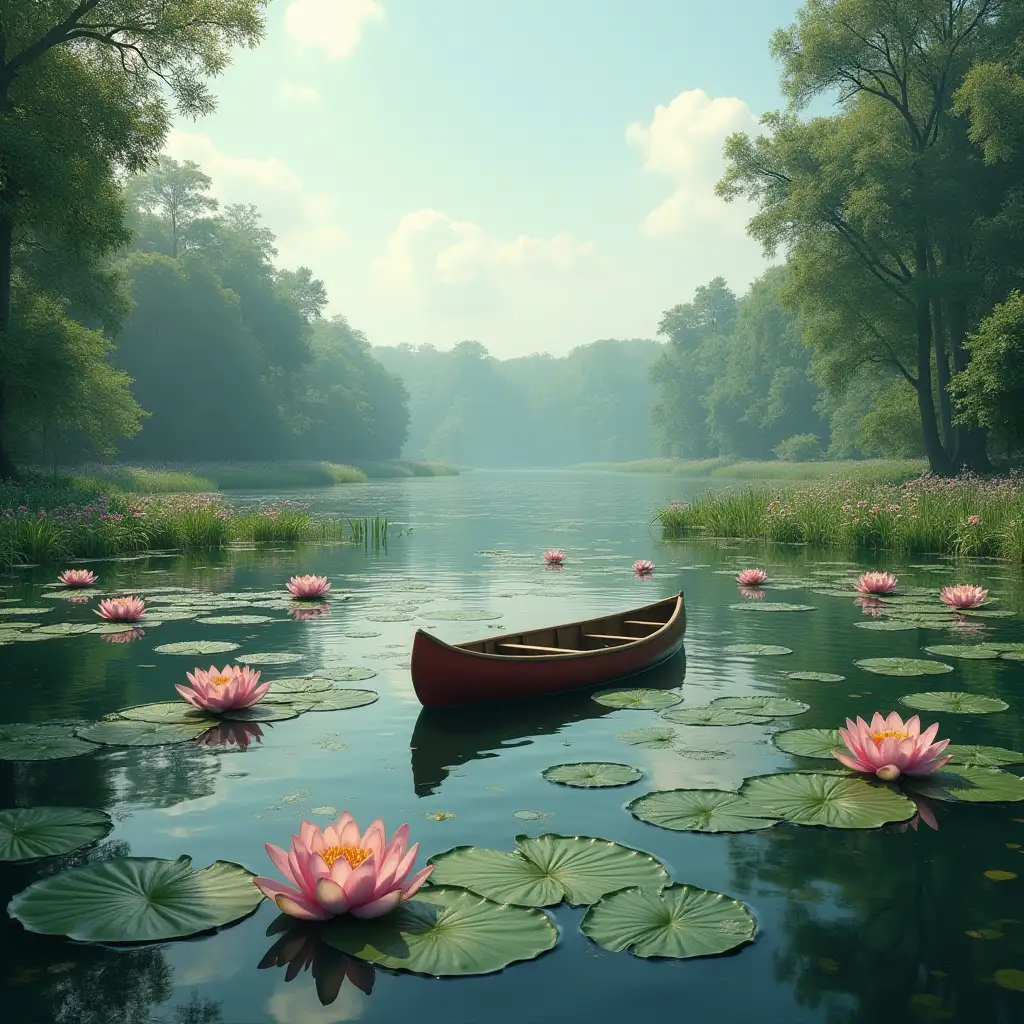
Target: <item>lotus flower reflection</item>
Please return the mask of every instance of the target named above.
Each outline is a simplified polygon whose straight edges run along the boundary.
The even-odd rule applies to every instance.
[[[292,617],[297,621],[311,620],[330,614],[330,605],[327,603],[322,604],[303,607],[294,607],[289,610]]]
[[[313,575],[293,576],[287,584],[287,588],[294,598],[301,600],[316,600],[326,595],[331,590],[331,585],[326,577]]]
[[[875,617],[882,615],[885,609],[885,603],[876,597],[869,597],[865,596],[854,599],[854,603],[859,606],[863,614]]]
[[[110,622],[136,622],[143,618],[145,611],[145,603],[143,598],[132,596],[124,596],[100,601],[98,610],[94,613]]]
[[[559,550],[550,550],[543,553],[543,560],[549,565],[562,565],[566,556],[565,553]]]
[[[832,751],[833,755],[846,766],[857,772],[874,775],[885,781],[893,781],[901,775],[920,776],[929,774],[939,769],[950,760],[950,756],[941,756],[950,740],[933,742],[938,730],[937,722],[921,733],[919,716],[915,715],[905,723],[895,711],[885,718],[876,712],[869,725],[859,716],[855,723],[847,718],[846,727],[838,729],[847,751]]]
[[[107,643],[120,644],[131,643],[145,636],[145,630],[140,627],[134,627],[122,632],[102,634],[101,639]]]
[[[195,708],[215,713],[250,707],[258,703],[271,687],[269,682],[259,684],[260,672],[251,670],[249,666],[229,666],[219,670],[213,665],[206,671],[196,668],[194,673],[186,673],[192,687],[174,684],[180,695]]]
[[[971,585],[944,586],[940,592],[939,599],[945,604],[953,608],[962,609],[971,609],[976,608],[984,604],[988,596],[988,591],[979,586]]]
[[[89,587],[95,585],[97,581],[96,575],[89,570],[81,569],[68,569],[61,572],[57,577],[58,581],[66,587],[76,589]]]
[[[916,808],[916,813],[910,820],[890,826],[891,831],[898,833],[905,833],[908,828],[916,832],[922,822],[932,830],[939,831],[938,821],[930,804],[926,799],[916,794],[904,793],[913,802]]]
[[[750,568],[742,570],[736,577],[736,581],[742,586],[756,587],[763,583],[767,580],[768,575],[766,571],[758,568]]]
[[[650,576],[656,567],[653,562],[648,560],[641,559],[633,562],[633,568],[635,575],[642,578]]]
[[[767,593],[766,590],[754,587],[746,586],[740,586],[738,589],[739,593],[743,598],[753,600],[763,600]]]
[[[362,835],[353,817],[346,811],[331,825],[322,830],[312,822],[302,821],[298,835],[293,835],[290,852],[266,843],[267,854],[290,884],[285,885],[264,876],[253,879],[258,888],[287,915],[306,920],[324,920],[348,913],[358,918],[374,918],[384,915],[415,895],[434,869],[430,865],[409,877],[418,851],[418,843],[407,850],[408,824],[403,824],[387,844],[384,823],[376,818]]]
[[[258,723],[222,721],[196,738],[193,742],[193,746],[212,748],[234,746],[245,752],[253,740],[260,744],[263,736],[263,731]]]
[[[863,595],[874,595],[891,594],[896,590],[897,579],[893,574],[886,572],[864,572],[854,585],[855,589]]]

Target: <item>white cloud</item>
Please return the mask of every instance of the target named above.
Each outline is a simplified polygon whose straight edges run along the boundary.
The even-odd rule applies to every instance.
[[[286,9],[284,19],[286,31],[291,38],[302,45],[323,50],[330,59],[344,59],[353,52],[361,37],[364,26],[373,21],[381,21],[384,16],[384,9],[379,0],[294,0]]]
[[[277,986],[266,1004],[267,1013],[279,1024],[341,1024],[358,1020],[362,1015],[367,997],[347,979],[343,982],[337,999],[325,1007],[320,1004],[315,988],[310,979],[301,977],[293,984],[282,983]]]
[[[279,83],[278,94],[283,102],[289,105],[302,105],[318,103],[321,98],[317,90],[311,86],[287,81]]]
[[[696,241],[711,230],[735,238],[743,236],[752,211],[748,203],[739,200],[728,204],[714,195],[714,186],[724,171],[723,144],[727,136],[738,131],[759,132],[758,120],[745,102],[737,98],[712,98],[700,88],[681,92],[666,106],[658,105],[649,124],[638,122],[628,125],[626,140],[644,154],[646,170],[672,181],[674,192],[646,216],[641,227],[643,233],[651,237],[681,235]]]

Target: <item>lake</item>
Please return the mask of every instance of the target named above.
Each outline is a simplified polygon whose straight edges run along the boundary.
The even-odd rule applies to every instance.
[[[1005,700],[1008,710],[981,714],[920,711],[954,742],[1024,750],[1024,662],[928,654],[924,646],[1023,643],[1021,574],[998,564],[961,567],[919,559],[846,559],[842,553],[709,542],[661,546],[650,510],[708,484],[653,476],[565,472],[476,472],[453,478],[400,480],[277,497],[308,501],[321,513],[387,516],[392,524],[386,551],[342,546],[91,562],[103,591],[146,594],[158,624],[130,643],[92,633],[5,644],[0,651],[0,723],[90,722],[127,707],[174,700],[187,671],[251,654],[295,655],[292,659],[254,659],[268,679],[321,673],[380,695],[374,704],[224,730],[219,739],[154,746],[95,745],[79,756],[48,760],[0,760],[0,807],[75,806],[107,811],[114,827],[103,840],[63,856],[0,865],[3,903],[34,881],[74,865],[115,857],[191,858],[197,868],[221,859],[276,877],[262,844],[286,845],[303,817],[325,825],[347,808],[363,826],[379,815],[391,830],[407,821],[423,859],[463,844],[512,852],[516,835],[595,836],[652,854],[676,880],[746,903],[757,922],[757,937],[726,955],[670,961],[608,951],[579,932],[586,907],[551,907],[559,941],[553,951],[487,976],[436,979],[350,961],[302,929],[285,932],[270,901],[236,924],[193,939],[125,949],[33,934],[5,916],[0,974],[5,1018],[15,1024],[324,1024],[422,1019],[440,1024],[613,1023],[637,1017],[731,1024],[881,1024],[912,1021],[1012,1022],[1024,1014],[1024,804],[928,801],[913,819],[869,829],[817,828],[783,822],[754,831],[713,834],[660,828],[631,816],[624,805],[650,790],[736,789],[752,775],[839,767],[837,763],[784,753],[771,736],[792,729],[834,729],[850,716],[909,711],[898,698],[917,692],[962,691]],[[671,724],[652,710],[616,709],[582,696],[471,714],[421,713],[407,669],[413,632],[422,625],[452,643],[646,604],[684,590],[688,620],[684,655],[663,666],[648,685],[679,688],[685,710],[725,696],[781,696],[810,706],[803,713],[735,725]],[[55,597],[52,569],[20,570],[0,580],[0,623],[43,624],[95,622],[95,599],[78,605]],[[856,568],[892,568],[917,600],[913,628],[860,628],[890,619],[835,593]],[[540,774],[551,765],[588,761],[627,763],[645,774],[632,785],[587,790],[554,784]],[[919,609],[943,584],[984,583],[1005,616],[928,617]],[[276,598],[290,575],[327,574],[335,592],[326,615],[296,621]],[[867,672],[853,662],[873,658],[925,659],[951,667],[940,676],[904,677]],[[769,569],[764,598],[744,602],[731,575],[748,564]],[[156,646],[202,641],[238,644],[231,652],[202,657],[157,653]],[[677,732],[671,744],[639,745],[619,736],[633,729],[668,726]],[[792,653],[766,657],[725,650],[743,644],[790,648]],[[568,552],[564,570],[547,571],[540,554],[553,546]],[[652,579],[637,579],[630,566],[639,557],[657,563]],[[832,673],[842,680],[790,679],[791,673]],[[202,622],[234,613],[266,622]],[[766,614],[754,604],[812,606]]]

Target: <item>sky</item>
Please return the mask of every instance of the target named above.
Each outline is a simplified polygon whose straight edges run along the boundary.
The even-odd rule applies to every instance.
[[[797,0],[348,0],[273,0],[265,40],[258,49],[237,51],[230,67],[213,83],[219,109],[197,120],[178,119],[165,147],[173,158],[196,160],[213,180],[213,194],[224,203],[254,203],[277,236],[282,267],[309,266],[328,288],[328,315],[342,314],[375,345],[430,344],[442,349],[472,338],[501,359],[545,351],[558,355],[600,338],[654,337],[662,314],[719,274],[740,294],[769,264],[745,231],[751,208],[714,197],[724,138],[736,130],[757,133],[760,114],[783,106],[777,65],[768,53],[771,32],[793,21]]]

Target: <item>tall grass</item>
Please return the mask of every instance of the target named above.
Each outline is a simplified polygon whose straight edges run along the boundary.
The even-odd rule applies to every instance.
[[[923,460],[876,460],[801,462],[737,460],[726,458],[714,458],[702,460],[683,460],[671,458],[656,458],[623,463],[595,463],[583,465],[577,468],[633,473],[663,474],[682,477],[760,480],[780,479],[785,480],[814,480],[831,478],[836,476],[863,481],[898,483],[923,473],[927,467]]]
[[[688,502],[676,501],[654,513],[665,540],[694,536],[744,538],[845,548],[995,557],[1024,564],[1024,474],[985,479],[969,475],[947,479],[925,475],[897,484],[850,478],[835,478],[813,484],[767,485],[707,492]]]
[[[460,476],[460,469],[440,462],[424,461],[395,461],[393,462],[382,462],[362,463],[361,467],[368,477],[372,479],[391,479],[419,477]]]

